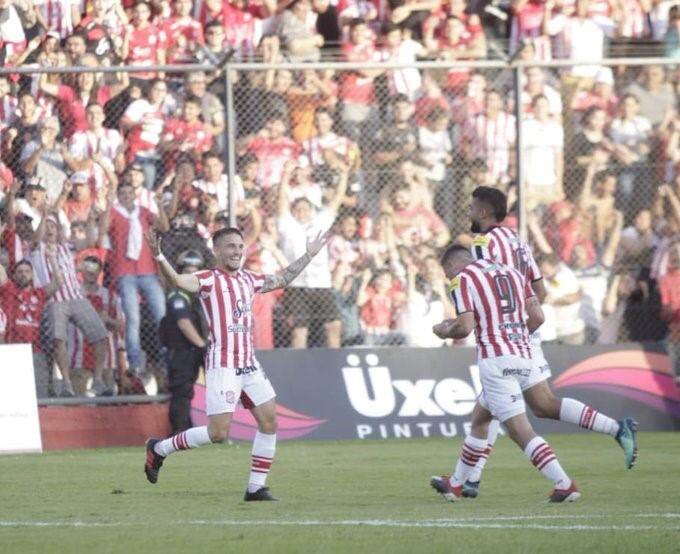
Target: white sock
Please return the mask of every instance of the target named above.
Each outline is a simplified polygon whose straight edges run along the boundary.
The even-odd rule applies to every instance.
[[[487,447],[472,471],[469,475],[467,479],[472,482],[480,481],[482,472],[487,462],[491,452],[495,444],[498,435],[500,431],[500,423],[497,419],[493,419],[489,425],[487,439]]]
[[[276,434],[266,434],[257,430],[253,443],[251,459],[251,468],[248,486],[248,492],[255,492],[265,486],[266,480],[275,455],[276,445]]]
[[[560,414],[560,420],[574,424],[586,429],[610,435],[616,437],[620,427],[617,421],[599,412],[577,400],[569,398],[563,398],[561,401]]]
[[[487,444],[487,440],[478,438],[469,435],[465,438],[461,454],[456,465],[454,473],[450,480],[452,486],[461,486],[469,477],[486,448]]]
[[[535,436],[525,447],[524,452],[534,466],[544,475],[553,482],[556,489],[568,489],[571,485],[572,481],[566,474],[549,444],[541,436]]]
[[[206,425],[199,427],[194,427],[157,443],[154,448],[155,452],[162,456],[167,456],[177,451],[195,448],[211,443]]]

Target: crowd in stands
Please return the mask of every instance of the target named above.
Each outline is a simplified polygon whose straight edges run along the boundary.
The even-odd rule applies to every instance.
[[[523,188],[528,235],[548,286],[543,340],[571,344],[667,340],[680,359],[680,71],[669,65],[582,65],[546,70],[539,63],[556,58],[588,62],[615,55],[680,55],[680,0],[516,0],[510,5],[459,0],[231,0],[78,0],[0,0],[0,96],[0,341],[32,343],[39,368],[57,364],[65,384],[61,394],[84,394],[91,369],[95,395],[121,391],[138,391],[145,371],[161,372],[163,346],[156,331],[165,314],[166,291],[143,235],[151,228],[162,233],[165,256],[174,262],[188,255],[211,266],[210,235],[235,217],[248,245],[244,267],[267,274],[282,268],[304,251],[306,237],[332,227],[330,244],[285,292],[258,296],[254,309],[258,348],[315,346],[444,345],[430,332],[432,325],[454,314],[438,259],[440,249],[453,240],[472,245],[468,214],[471,193],[479,184],[498,187],[508,194],[510,210],[504,224],[518,228],[517,141],[521,131]],[[502,69],[419,69],[417,60],[473,61],[486,58],[517,58],[529,64],[521,71],[521,97],[514,95],[512,72]],[[254,63],[250,69],[232,73],[234,121],[226,119],[224,56]],[[333,59],[348,62],[347,69],[258,69],[257,62],[316,62]],[[11,73],[16,66],[40,68],[87,67],[86,73]],[[351,62],[402,63],[409,67],[356,69]],[[235,153],[236,176],[230,184],[224,167],[228,148]],[[136,72],[104,73],[97,68],[132,65]],[[210,71],[182,72],[186,63],[210,64]],[[163,73],[147,69],[157,64],[177,64],[177,70]],[[40,395],[56,392],[47,378],[39,382]],[[508,13],[508,25],[498,25],[503,9]],[[230,215],[230,185],[235,203]]]

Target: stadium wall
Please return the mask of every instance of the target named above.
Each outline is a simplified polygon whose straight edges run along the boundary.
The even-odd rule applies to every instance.
[[[379,349],[301,350],[260,351],[259,358],[278,393],[279,435],[281,439],[375,439],[462,436],[469,425],[471,411],[480,388],[475,350],[470,348],[448,349],[383,348]],[[546,346],[545,351],[552,367],[552,387],[558,395],[575,397],[616,418],[631,415],[639,421],[641,430],[680,430],[680,396],[674,382],[669,357],[657,347],[632,344],[613,347],[572,347]],[[164,436],[169,432],[166,404],[107,406],[44,406],[39,409],[44,449],[140,445],[147,436]],[[231,437],[235,440],[250,440],[256,425],[249,412],[240,410],[235,414]],[[193,409],[194,424],[207,422],[204,409],[205,387],[197,383]],[[539,433],[574,432],[575,427],[537,419],[534,423]]]

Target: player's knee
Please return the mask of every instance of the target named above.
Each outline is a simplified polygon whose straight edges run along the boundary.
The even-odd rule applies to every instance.
[[[260,422],[258,426],[258,430],[262,433],[269,434],[275,434],[277,431],[277,420],[274,414],[273,416],[263,418]]]
[[[208,434],[210,439],[212,443],[221,443],[225,441],[228,437],[229,431],[229,425],[225,426],[208,426]]]
[[[539,418],[559,420],[560,410],[560,400],[551,394],[541,399],[541,401],[532,406],[532,410],[535,416]]]

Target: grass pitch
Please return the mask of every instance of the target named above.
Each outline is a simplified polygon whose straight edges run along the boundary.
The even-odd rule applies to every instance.
[[[443,501],[428,485],[430,475],[449,472],[461,448],[461,439],[280,443],[269,482],[280,503],[247,503],[241,501],[249,469],[250,444],[213,446],[176,454],[165,462],[157,485],[148,484],[143,474],[144,448],[54,452],[45,454],[0,457],[0,550],[3,554],[43,552],[146,554],[176,552],[199,554],[216,552],[291,553],[362,553],[531,552],[649,552],[680,552],[680,433],[640,433],[638,467],[625,471],[622,452],[611,438],[593,434],[559,435],[547,437],[569,473],[577,482],[584,497],[577,504],[549,505],[544,502],[551,487],[508,438],[501,438],[488,465],[479,498],[451,504]]]

